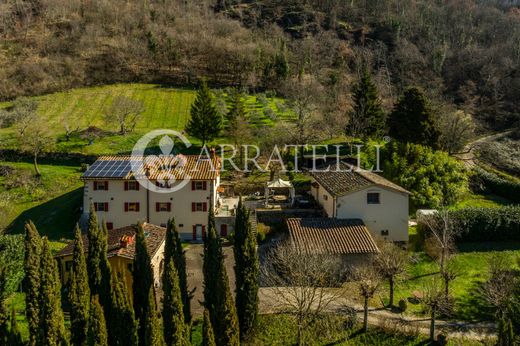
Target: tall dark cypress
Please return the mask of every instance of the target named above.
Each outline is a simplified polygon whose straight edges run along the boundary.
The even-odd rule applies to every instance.
[[[24,345],[20,329],[19,329],[16,317],[16,312],[14,308],[14,306],[11,311],[11,316],[10,323],[11,327],[9,335],[8,345],[11,346],[20,346]]]
[[[77,225],[75,233],[72,268],[70,275],[70,286],[68,294],[69,303],[71,307],[70,312],[71,330],[71,344],[81,346],[86,343],[89,316],[90,296],[90,290],[88,284],[88,276],[86,264],[85,254],[81,232]]]
[[[239,320],[240,328],[240,334],[243,340],[249,335],[255,326],[258,312],[258,288],[259,266],[256,237],[249,221],[249,212],[242,202],[241,197],[236,211],[235,232],[235,242],[234,246],[235,264],[236,296],[236,308]]]
[[[109,334],[108,336],[109,344],[113,346],[134,346],[138,344],[137,333],[137,323],[131,303],[126,283],[126,279],[122,273],[117,273],[113,272],[112,277],[112,304],[111,313],[108,317]]]
[[[147,249],[143,227],[140,223],[136,234],[134,263],[133,270],[133,286],[134,308],[135,316],[138,322],[138,333],[139,345],[144,346],[151,346],[158,338],[157,322],[155,296],[153,284],[153,275],[151,267],[151,259]]]
[[[40,269],[41,267],[41,277],[39,301],[40,317],[39,327],[41,331],[41,345],[66,345],[68,344],[64,321],[64,317],[61,305],[61,283],[56,261],[51,252],[47,238],[43,238]]]
[[[87,267],[89,278],[89,285],[92,296],[97,295],[100,303],[103,307],[105,315],[109,316],[109,310],[111,306],[110,277],[111,279],[110,266],[107,257],[107,231],[105,222],[100,229],[96,212],[92,204],[91,203],[89,218],[88,235],[88,252]]]
[[[108,344],[107,337],[106,322],[102,307],[97,296],[93,296],[91,300],[89,319],[89,323],[87,337],[87,346],[107,346]]]
[[[202,346],[216,346],[214,333],[213,330],[210,319],[208,310],[204,309],[203,319],[202,334]]]
[[[6,292],[6,285],[7,280],[5,267],[0,266],[0,345],[7,345],[8,340],[9,336],[9,316],[6,301],[7,296],[5,292]]]
[[[166,265],[163,275],[163,324],[164,340],[167,345],[189,345],[188,330],[185,324],[178,275],[172,258],[170,258]]]
[[[36,345],[40,339],[40,314],[39,301],[40,283],[41,275],[40,271],[42,244],[41,239],[35,226],[30,220],[29,222],[25,224],[25,242],[24,240],[25,254],[24,264],[25,278],[24,284],[25,290],[26,316],[28,324],[29,334],[29,345],[32,346]]]
[[[224,262],[224,258],[220,239],[217,235],[215,225],[214,216],[212,211],[210,211],[208,221],[208,231],[205,243],[205,247],[203,267],[204,277],[204,291],[205,305],[209,312],[212,325],[214,329],[216,343],[219,345],[239,345],[239,327],[236,309],[230,289],[229,282]]]
[[[168,263],[170,258],[173,258],[174,264],[178,273],[179,279],[179,284],[182,300],[185,323],[189,324],[191,321],[191,306],[192,292],[188,291],[185,251],[182,246],[180,235],[176,227],[175,221],[174,217],[168,221],[166,237],[165,248],[164,263]]]

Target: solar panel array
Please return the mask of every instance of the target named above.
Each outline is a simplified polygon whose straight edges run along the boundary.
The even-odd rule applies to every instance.
[[[87,178],[93,178],[97,177],[108,178],[124,178],[131,170],[131,161],[127,160],[98,160],[89,167],[82,177]]]

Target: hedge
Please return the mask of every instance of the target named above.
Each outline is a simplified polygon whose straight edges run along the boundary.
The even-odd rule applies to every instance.
[[[457,226],[463,230],[456,241],[461,242],[501,241],[514,240],[520,240],[520,206],[503,206],[505,207],[491,208],[473,207],[450,211],[450,216]]]
[[[503,178],[491,172],[489,172],[481,168],[476,168],[475,171],[476,175],[472,178],[483,185],[486,190],[497,195],[510,200],[516,203],[520,203],[520,183],[514,182]]]

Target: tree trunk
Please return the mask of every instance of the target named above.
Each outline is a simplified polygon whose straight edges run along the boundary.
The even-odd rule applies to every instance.
[[[394,278],[392,275],[389,279],[389,306],[392,307],[394,306]]]
[[[450,280],[445,276],[445,280],[444,278],[445,283],[444,290],[446,304],[448,302],[449,298],[449,284]]]
[[[33,160],[35,172],[36,177],[40,177],[41,175],[41,173],[39,169],[37,161],[37,156],[39,155],[35,154],[33,158]]]
[[[120,125],[120,133],[123,135],[127,134],[126,133],[126,128],[124,122],[121,122]]]
[[[435,341],[435,326],[436,312],[436,308],[432,308],[431,315],[430,333],[430,339],[431,341]]]
[[[363,328],[364,332],[367,332],[368,330],[368,297],[365,297],[364,302],[364,317]]]
[[[297,345],[300,346],[302,345],[302,322],[299,318],[298,324],[297,341]]]

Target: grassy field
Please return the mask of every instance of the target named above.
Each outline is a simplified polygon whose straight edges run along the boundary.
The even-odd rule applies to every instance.
[[[457,209],[469,207],[481,207],[490,208],[513,204],[510,200],[504,198],[493,194],[479,194],[471,192],[467,192],[464,196],[462,196],[461,200],[451,207],[454,209]]]
[[[65,125],[81,131],[89,127],[95,127],[105,131],[104,136],[94,139],[93,144],[86,138],[74,138],[69,142],[61,142],[58,146],[59,151],[90,153],[116,153],[130,150],[135,140],[145,133],[153,129],[173,129],[182,131],[189,117],[190,107],[196,95],[196,91],[192,89],[174,88],[151,84],[116,84],[105,86],[77,89],[41,96],[36,98],[39,102],[39,113],[47,122],[57,138],[63,137],[65,132]],[[279,120],[289,120],[293,118],[293,113],[283,99],[267,97],[263,94],[244,96],[244,101],[249,112],[249,121],[253,126],[266,125],[270,126]],[[117,124],[107,124],[104,117],[115,96],[126,96],[144,103],[145,110],[139,119],[134,133],[126,136],[117,135],[118,128]],[[229,102],[228,93],[224,90],[214,90],[215,102],[219,111],[224,112]],[[9,146],[13,146],[12,136],[14,128],[0,129],[0,136],[4,137],[4,141]],[[10,103],[0,103],[0,108],[9,107]]]
[[[22,232],[24,223],[28,220],[33,220],[41,234],[48,236],[51,241],[58,241],[63,238],[72,239],[72,230],[79,217],[79,211],[82,201],[82,183],[79,179],[81,173],[78,167],[47,165],[39,165],[43,177],[35,178],[32,164],[15,162],[2,162],[0,165],[10,167],[15,170],[5,176],[0,176],[0,213],[2,217],[0,221],[0,230],[7,228],[9,232],[18,233]]]

